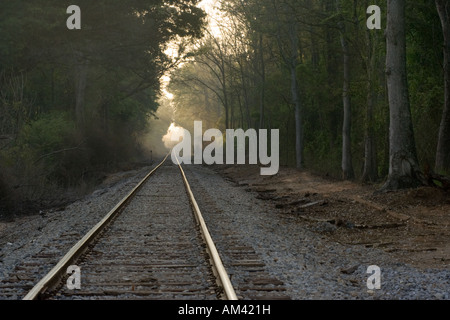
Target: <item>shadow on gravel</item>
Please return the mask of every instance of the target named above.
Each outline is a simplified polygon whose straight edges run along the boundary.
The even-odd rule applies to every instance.
[[[259,166],[240,165],[242,166],[213,166],[214,170],[236,186],[248,192],[253,192],[257,198],[273,209],[273,213],[289,216],[293,223],[301,225],[331,241],[350,246],[363,246],[367,248],[378,248],[390,254],[401,261],[408,263],[420,268],[448,268],[450,261],[450,227],[450,193],[434,188],[426,187],[395,192],[373,194],[377,187],[353,182],[335,180],[315,175],[309,172],[288,168],[281,168],[278,175],[270,177],[259,176]]]

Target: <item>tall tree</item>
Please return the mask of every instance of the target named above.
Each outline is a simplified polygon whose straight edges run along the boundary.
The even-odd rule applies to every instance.
[[[409,94],[407,78],[406,59],[405,11],[405,0],[388,0],[387,5],[388,10],[387,15],[387,26],[386,37],[387,43],[386,66],[388,94],[390,115],[390,153],[389,174],[388,179],[382,189],[385,190],[394,190],[420,186],[423,182],[423,177],[418,164],[410,107]]]
[[[384,67],[382,65],[385,61],[385,49],[382,45],[381,32],[377,30],[369,30],[364,23],[362,27],[364,31],[363,36],[363,45],[360,51],[361,57],[364,63],[366,74],[367,89],[366,106],[364,137],[364,157],[363,172],[361,182],[375,182],[379,179],[377,154],[377,145],[376,141],[377,137],[375,130],[376,125],[375,112],[381,89],[385,87],[385,75],[379,76]],[[363,8],[365,9],[369,7],[370,0],[363,1]],[[367,10],[364,10],[364,14],[367,14]],[[360,28],[361,26],[358,22]]]
[[[440,126],[436,156],[435,171],[445,171],[450,172],[450,2],[446,0],[436,0],[436,5],[441,21],[444,38],[443,50],[444,56],[443,71],[444,69],[444,84],[445,96],[444,109]]]
[[[292,1],[282,0],[272,0],[275,28],[275,35],[278,44],[280,55],[285,66],[289,70],[291,87],[290,85],[292,103],[294,105],[296,148],[295,146],[296,158],[296,167],[300,170],[303,166],[303,130],[302,107],[298,77],[297,72],[297,68],[300,64],[299,41],[299,24],[296,11],[296,6]]]
[[[211,32],[208,32],[207,36],[205,37],[195,55],[196,59],[195,60],[196,64],[201,66],[206,72],[203,72],[195,74],[190,73],[183,81],[194,81],[199,83],[215,94],[221,103],[225,111],[225,117],[224,122],[225,128],[231,128],[232,110],[230,88],[230,69],[227,39],[215,37]],[[205,74],[208,76],[204,79]]]
[[[161,76],[178,62],[165,54],[168,45],[181,39],[188,41],[201,37],[205,13],[197,5],[200,0],[125,0],[121,1],[101,0],[96,1],[80,0],[76,3],[81,9],[81,30],[69,30],[66,25],[68,2],[54,0],[16,1],[0,1],[0,126],[8,122],[6,137],[10,143],[0,146],[0,166],[19,181],[29,179],[18,192],[26,194],[28,188],[44,189],[43,184],[73,185],[82,180],[87,171],[105,167],[143,155],[137,141],[139,136],[148,128],[148,119],[156,110]],[[28,194],[33,198],[37,193],[31,189]],[[32,173],[26,168],[33,168]]]
[[[354,173],[353,169],[351,143],[351,115],[352,111],[351,109],[350,86],[350,52],[347,38],[345,22],[343,16],[343,11],[340,0],[336,0],[337,13],[341,16],[338,26],[340,33],[340,38],[343,56],[343,88],[342,93],[344,114],[342,135],[343,133],[342,158],[342,162],[341,162],[343,177],[344,180],[350,180],[354,178]]]
[[[367,78],[367,97],[365,125],[364,158],[364,164],[362,178],[362,182],[375,182],[378,178],[377,157],[374,128],[375,124],[374,117],[374,110],[376,102],[376,74],[377,58],[375,50],[376,50],[378,37],[377,35],[372,35],[373,31],[367,30],[366,33],[366,40],[367,58],[365,58]]]

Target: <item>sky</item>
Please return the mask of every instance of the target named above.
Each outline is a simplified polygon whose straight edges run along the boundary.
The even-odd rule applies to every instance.
[[[211,16],[209,28],[214,36],[220,36],[220,30],[215,21],[216,19],[220,19],[219,17],[218,10],[214,10],[214,6],[217,2],[217,0],[202,0],[198,6],[203,9],[207,13],[210,18]],[[163,93],[165,98],[172,100],[174,96],[169,92],[168,92],[166,87],[170,81],[170,75],[166,75],[162,77],[163,87]],[[170,47],[166,50],[166,54],[171,55],[176,53],[176,49],[173,48],[177,46],[172,47],[168,46]]]
[[[199,7],[205,10],[205,11],[208,15],[213,16],[216,14],[217,14],[217,10],[213,9],[216,4],[217,6],[218,0],[204,0],[199,3]]]
[[[214,8],[214,6],[217,0],[204,0],[199,3],[199,7],[203,9],[211,18],[209,24],[209,28],[212,34],[216,36],[220,36],[220,30],[214,20],[221,20],[217,12]],[[178,127],[173,122],[168,129],[166,135],[162,137],[165,147],[169,149],[175,146],[175,143],[171,141],[173,134],[177,137],[182,137],[184,130],[182,127]],[[169,100],[169,101],[173,100],[173,95],[166,89],[170,81],[170,76],[171,75],[167,74],[162,77],[162,86],[163,98]],[[169,44],[169,47],[166,52],[169,56],[176,54],[176,44],[171,48]]]
[[[214,36],[219,37],[221,36],[221,32],[220,29],[215,21],[219,21],[223,19],[220,14],[219,10],[215,9],[214,6],[218,4],[218,0],[204,0],[198,5],[202,8],[203,8],[210,18],[211,18],[209,24],[209,28],[211,32]]]

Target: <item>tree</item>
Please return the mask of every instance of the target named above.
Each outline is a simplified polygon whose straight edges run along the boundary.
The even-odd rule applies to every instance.
[[[198,72],[189,72],[182,81],[193,81],[200,84],[212,92],[218,99],[222,105],[225,111],[225,117],[224,122],[225,128],[231,128],[232,116],[232,102],[230,90],[231,84],[230,59],[228,51],[229,49],[225,39],[216,37],[209,32],[199,46],[201,47],[195,52],[195,62]]]
[[[436,0],[436,5],[441,21],[444,38],[443,50],[444,58],[443,68],[444,72],[444,83],[445,97],[444,108],[438,138],[438,145],[436,155],[435,171],[450,171],[450,3],[445,0]]]
[[[164,53],[164,49],[167,43],[177,37],[199,37],[201,33],[201,20],[203,16],[201,10],[195,7],[196,1],[163,1],[159,0],[147,1],[142,0],[117,2],[103,0],[94,2],[80,0],[79,4],[83,13],[83,28],[78,32],[70,32],[68,51],[73,60],[69,62],[73,65],[75,81],[76,110],[77,120],[82,125],[84,121],[84,116],[86,88],[91,80],[88,71],[98,67],[106,75],[114,77],[121,73],[118,87],[119,95],[116,90],[107,94],[103,94],[103,98],[100,102],[100,112],[103,116],[104,130],[108,129],[107,125],[111,102],[119,100],[124,100],[150,88],[158,92],[160,77],[174,66],[172,62]]]
[[[387,43],[386,66],[388,94],[390,115],[390,152],[389,175],[387,180],[382,190],[394,190],[420,186],[423,182],[423,176],[419,168],[417,156],[411,114],[407,79],[406,62],[405,8],[405,0],[388,0],[387,26],[386,37]]]
[[[350,178],[354,175],[364,181],[377,182],[380,175],[387,178],[390,164],[389,154],[412,145],[411,156],[404,155],[403,169],[410,160],[419,176],[418,162],[435,162],[437,140],[429,132],[438,131],[444,90],[440,74],[440,49],[435,50],[442,37],[442,30],[435,3],[428,0],[406,0],[406,33],[407,52],[402,51],[402,69],[392,60],[398,55],[395,47],[390,47],[392,65],[389,86],[385,72],[386,46],[382,31],[367,29],[367,9],[373,2],[366,0],[220,0],[221,10],[226,19],[217,22],[222,36],[205,44],[203,53],[196,57],[196,66],[186,70],[185,74],[196,81],[184,82],[193,89],[175,92],[178,116],[183,112],[201,114],[206,110],[214,110],[222,123],[227,109],[229,126],[239,125],[256,128],[279,128],[282,163],[307,168],[336,177]],[[209,93],[208,99],[199,99],[198,107],[182,107],[190,96],[203,97],[205,92]],[[401,87],[406,88],[401,96],[405,101],[396,100],[395,93]],[[382,12],[386,12],[386,2],[376,1]],[[407,142],[398,135],[409,136],[414,142]],[[393,174],[401,166],[393,163]],[[213,109],[219,106],[223,114]],[[392,161],[401,156],[397,152]],[[387,87],[392,92],[389,100]],[[389,112],[393,118],[389,124]],[[398,76],[397,69],[404,73]],[[390,138],[393,143],[390,149]]]
[[[376,108],[379,104],[379,98],[384,96],[386,75],[380,72],[384,68],[382,64],[385,63],[385,55],[386,51],[382,39],[381,30],[372,30],[366,27],[367,11],[370,1],[366,0],[362,2],[364,15],[362,26],[364,31],[362,38],[363,43],[360,55],[364,64],[366,75],[366,88],[367,92],[364,131],[364,160],[361,182],[375,182],[379,179],[377,143],[377,140],[381,140],[376,133],[376,127],[377,123],[375,115]]]
[[[0,2],[0,165],[5,174],[0,178],[12,176],[4,182],[11,188],[16,185],[23,186],[16,188],[18,194],[29,196],[28,200],[34,200],[51,186],[59,187],[76,186],[82,181],[88,183],[95,180],[98,171],[114,169],[118,162],[129,162],[146,157],[139,143],[139,139],[149,126],[148,120],[157,111],[162,76],[174,68],[185,55],[184,44],[202,36],[205,13],[197,5],[200,0],[126,0],[122,1],[100,0],[96,1],[80,0],[76,3],[81,9],[81,30],[69,30],[66,25],[68,4],[57,0],[15,1]],[[167,46],[176,41],[179,45],[179,59],[166,56]]]
[[[354,178],[353,163],[352,164],[351,123],[351,115],[352,111],[351,109],[350,86],[350,54],[345,25],[343,18],[341,18],[338,24],[340,33],[340,38],[343,56],[343,88],[342,92],[344,113],[343,128],[342,132],[343,136],[342,155],[342,171],[344,180],[350,180]],[[336,0],[336,5],[339,16],[343,14],[340,0]]]
[[[273,17],[275,25],[275,29],[274,34],[277,40],[280,55],[285,66],[289,71],[291,84],[290,86],[292,102],[294,106],[296,147],[295,145],[296,159],[296,165],[297,169],[303,168],[303,132],[302,103],[299,88],[299,84],[297,72],[297,68],[300,64],[299,49],[299,23],[297,19],[294,2],[284,0],[272,0]]]
[[[377,57],[376,50],[378,42],[378,37],[372,30],[366,30],[366,59],[365,59],[367,78],[367,97],[365,125],[364,157],[363,172],[361,180],[364,182],[374,182],[378,180],[377,156],[375,138],[376,138],[374,129],[375,125],[374,115],[374,111],[376,103],[376,82],[377,78],[376,75]]]

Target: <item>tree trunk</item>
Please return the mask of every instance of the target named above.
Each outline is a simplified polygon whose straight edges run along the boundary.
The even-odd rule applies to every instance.
[[[344,55],[344,74],[343,97],[344,114],[343,129],[343,139],[342,156],[342,160],[343,180],[350,180],[354,178],[354,174],[352,161],[351,146],[351,103],[350,99],[349,90],[350,72],[348,48],[345,40],[342,36],[343,47]]]
[[[225,62],[223,61],[223,57],[221,56],[222,61],[221,62],[221,67],[222,87],[223,97],[225,112],[225,125],[226,129],[232,128],[230,126],[230,112],[228,95],[227,86],[226,74],[225,67]]]
[[[409,95],[407,79],[406,62],[405,12],[405,0],[388,0],[387,29],[386,35],[387,43],[386,66],[388,92],[390,115],[390,145],[389,174],[388,179],[382,189],[385,190],[395,190],[420,186],[424,181],[423,175],[420,171],[418,163],[410,107]]]
[[[230,92],[229,95],[229,99],[230,117],[230,127],[231,129],[235,129],[235,121],[234,102],[233,92],[234,84],[234,77],[232,73],[229,78],[230,78],[229,83]],[[231,66],[231,61],[228,61],[229,65]]]
[[[441,171],[450,172],[450,3],[446,0],[436,0],[436,6],[441,20],[444,37],[444,62],[443,66],[444,70],[444,78],[445,100],[444,109],[440,126],[436,158],[435,171],[439,172]]]
[[[280,4],[284,18],[282,22],[281,18],[280,20],[278,2],[272,1],[274,16],[277,27],[276,37],[280,54],[285,66],[289,70],[291,81],[291,96],[295,109],[295,141],[296,168],[300,170],[303,166],[303,145],[302,136],[303,130],[302,115],[302,111],[297,74],[297,67],[299,63],[299,47],[298,26],[298,22],[292,8],[285,3]],[[283,44],[282,37],[288,43],[288,47]]]
[[[243,92],[245,107],[245,119],[247,127],[247,129],[251,127],[250,107],[247,87],[247,82],[244,69],[243,67],[243,63],[239,58],[238,60],[239,64],[241,79],[241,83]]]
[[[364,168],[362,178],[362,182],[376,182],[378,178],[377,155],[375,142],[374,121],[374,110],[376,94],[375,93],[375,81],[374,77],[376,66],[376,56],[374,49],[378,43],[377,40],[375,44],[371,35],[372,31],[368,30],[366,32],[367,60],[366,59],[367,78],[367,100],[366,113],[365,136],[365,147]]]
[[[362,182],[376,182],[378,179],[377,156],[376,150],[374,128],[373,130],[374,121],[373,116],[374,102],[373,83],[371,78],[368,82],[368,86],[366,118],[365,141],[365,149],[364,168],[362,178]]]
[[[302,125],[301,108],[301,104],[299,95],[298,90],[298,85],[296,71],[296,69],[293,65],[291,68],[291,89],[292,97],[295,107],[295,123],[296,131],[295,129],[296,143],[296,165],[297,169],[301,169],[303,166],[303,156],[302,133]]]
[[[225,113],[225,125],[226,129],[229,129],[230,127],[230,116],[229,103],[228,98],[227,89],[226,85],[222,85],[222,89],[224,96],[224,100],[223,98],[224,103]],[[223,78],[224,82],[225,80],[225,75]]]
[[[289,34],[291,49],[290,65],[291,83],[291,92],[292,98],[295,108],[295,123],[296,131],[295,129],[296,143],[296,165],[297,169],[302,169],[303,165],[303,158],[302,123],[301,105],[298,82],[297,77],[297,73],[296,69],[298,62],[298,38],[296,25],[296,21],[291,21],[289,27]]]
[[[342,155],[342,172],[344,181],[354,179],[354,173],[352,161],[351,146],[351,103],[349,91],[350,87],[350,58],[348,44],[345,35],[345,26],[343,21],[339,22],[340,38],[343,55],[343,67],[344,71],[343,84],[343,91],[342,95],[343,99],[344,116],[342,134],[343,134]],[[336,0],[338,12],[342,14],[339,0]]]
[[[265,124],[264,122],[265,112],[265,79],[266,81],[265,68],[264,52],[263,47],[263,37],[262,32],[259,36],[259,56],[261,72],[260,79],[260,102],[259,100],[260,106],[260,129],[263,129]]]

